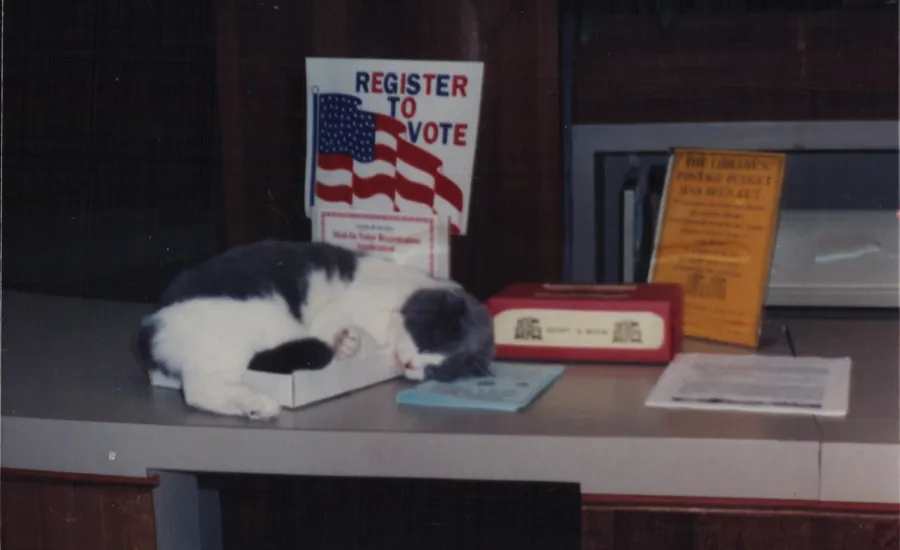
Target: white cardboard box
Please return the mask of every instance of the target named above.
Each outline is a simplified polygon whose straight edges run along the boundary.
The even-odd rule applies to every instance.
[[[353,357],[347,360],[333,362],[324,368],[316,371],[299,370],[290,375],[281,375],[248,371],[244,373],[242,380],[248,386],[270,396],[285,408],[297,408],[380,383],[401,376],[403,372],[402,368],[396,364],[392,353],[385,348],[379,348],[370,335],[362,332],[359,352]],[[151,385],[181,390],[181,381],[155,372],[150,377]]]

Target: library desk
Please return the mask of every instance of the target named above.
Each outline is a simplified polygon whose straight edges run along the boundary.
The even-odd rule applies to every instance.
[[[393,395],[405,382],[394,381],[295,411],[286,411],[272,423],[214,416],[187,408],[179,392],[151,387],[129,352],[130,338],[145,305],[41,296],[6,291],[3,295],[2,406],[2,542],[5,550],[72,548],[194,549],[224,547],[218,495],[203,488],[197,478],[205,473],[568,483],[578,487],[581,495],[581,546],[586,549],[779,548],[800,549],[897,549],[900,503],[900,425],[898,419],[898,324],[896,319],[790,319],[798,354],[853,357],[850,412],[847,419],[825,420],[803,417],[645,409],[643,402],[661,372],[661,367],[574,366],[528,410],[515,414],[397,407]],[[724,346],[690,342],[687,351],[740,352]],[[784,343],[768,342],[766,353],[788,353]]]

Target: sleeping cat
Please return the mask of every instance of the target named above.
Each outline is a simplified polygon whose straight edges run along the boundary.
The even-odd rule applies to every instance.
[[[181,381],[186,404],[213,413],[262,419],[277,416],[281,407],[270,397],[242,385],[241,374],[247,370],[283,373],[324,368],[334,359],[344,359],[357,353],[361,330],[371,335],[380,346],[389,346],[408,379],[449,381],[466,376],[485,376],[494,354],[492,320],[486,308],[455,282],[430,277],[425,273],[373,256],[329,244],[265,241],[234,248],[182,273],[166,289],[153,313],[143,319],[137,337],[137,352],[144,366]]]

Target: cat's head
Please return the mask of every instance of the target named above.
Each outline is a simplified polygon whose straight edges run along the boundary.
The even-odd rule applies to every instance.
[[[489,367],[495,353],[492,317],[486,307],[460,287],[420,289],[412,293],[401,308],[394,343],[398,361],[405,367],[405,377],[415,380],[431,379],[441,381],[452,381],[463,377],[484,376],[490,374]]]

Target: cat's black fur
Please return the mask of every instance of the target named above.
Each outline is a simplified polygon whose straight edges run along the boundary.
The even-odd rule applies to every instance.
[[[330,364],[334,356],[334,350],[322,341],[314,338],[307,338],[300,340],[289,342],[268,350],[257,353],[248,365],[248,370],[278,374],[290,374],[298,370],[320,370]]]
[[[307,243],[265,240],[260,242],[235,247],[181,273],[164,292],[158,304],[159,308],[184,300],[205,297],[227,297],[238,300],[263,296],[274,291],[282,296],[295,317],[302,321],[300,309],[307,300],[308,280],[306,276],[313,271],[324,271],[329,279],[337,277],[346,282],[353,279],[361,253],[324,243]]]

